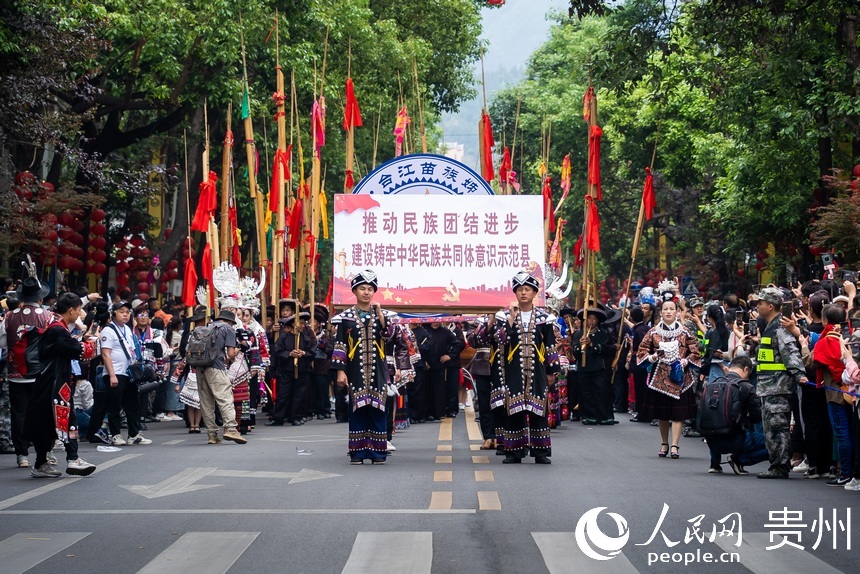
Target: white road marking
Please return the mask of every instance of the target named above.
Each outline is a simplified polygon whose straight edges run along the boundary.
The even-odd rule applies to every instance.
[[[41,479],[44,480],[52,480],[49,483],[22,494],[0,501],[0,511],[34,498],[83,479],[83,477],[66,477],[58,479]],[[96,474],[119,464],[140,456],[140,454],[127,454],[103,463],[99,464],[97,470],[92,474]]]
[[[782,537],[778,536],[771,542],[770,533],[754,532],[743,532],[741,546],[737,548],[735,538],[718,538],[714,541],[725,553],[738,553],[741,565],[756,574],[779,572],[814,572],[818,574],[842,574],[841,571],[827,564],[808,551],[799,549],[787,544],[779,548],[771,550],[765,549],[780,543]]]
[[[155,485],[119,485],[123,488],[133,493],[152,499],[217,487],[222,485],[198,485],[194,483],[215,471],[215,467],[202,467],[198,468],[188,468],[162,481]]]
[[[183,574],[193,571],[205,572],[209,574],[225,574],[254,541],[259,536],[260,532],[188,532],[182,536],[140,570],[137,574]]]
[[[342,571],[343,574],[430,574],[433,555],[432,532],[358,532],[348,560]]]
[[[571,572],[584,572],[604,574],[639,574],[635,566],[622,553],[606,561],[599,561],[586,556],[579,548],[573,532],[531,532],[532,536],[539,549],[550,574],[567,574]]]
[[[18,533],[0,542],[0,574],[20,574],[36,566],[53,555],[78,542],[90,534],[89,532],[69,532],[65,533]]]

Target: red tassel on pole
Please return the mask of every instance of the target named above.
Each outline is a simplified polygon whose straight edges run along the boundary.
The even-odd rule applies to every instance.
[[[217,193],[216,184],[218,178],[214,171],[210,171],[208,181],[201,182],[199,187],[200,191],[198,202],[191,225],[191,229],[195,231],[208,232],[210,219],[215,211],[217,203]]]
[[[186,259],[183,277],[182,302],[185,307],[194,307],[196,304],[196,291],[198,278],[195,266],[193,261],[190,257]]]
[[[596,200],[590,196],[586,196],[586,200],[589,205],[589,212],[586,233],[586,242],[587,248],[591,251],[596,252],[600,252],[600,240],[599,236],[600,226],[600,222]]]
[[[290,144],[286,151],[276,150],[272,172],[272,180],[269,194],[273,194],[269,201],[269,207],[271,212],[277,212],[279,203],[278,191],[280,186],[281,178],[287,181],[291,179],[289,160],[291,153],[292,146]]]
[[[289,229],[289,249],[298,249],[301,239],[302,206],[302,200],[298,198],[294,204],[292,212],[290,216]]]
[[[583,244],[583,237],[584,236],[580,235],[574,246],[573,251],[575,261],[574,266],[575,269],[581,269],[584,264],[584,256],[582,248]]]
[[[489,182],[495,179],[493,160],[493,149],[495,142],[493,137],[491,121],[489,115],[484,111],[482,115],[483,131],[483,145],[481,150],[483,155],[481,159],[482,163],[482,175],[485,180]]]
[[[657,206],[655,193],[653,186],[653,177],[650,168],[645,167],[646,175],[643,193],[643,203],[645,210],[645,219],[649,220],[653,217],[653,213]]]
[[[552,194],[550,185],[552,180],[551,178],[547,177],[544,182],[542,193],[544,201],[544,220],[549,219],[549,229],[551,232],[555,232],[555,218],[553,214]]]
[[[346,103],[344,113],[343,129],[348,132],[351,127],[362,127],[363,123],[358,102],[355,94],[354,85],[352,79],[348,78],[346,82]]]
[[[588,183],[596,187],[596,200],[602,200],[601,176],[600,171],[600,151],[601,139],[603,132],[601,128],[595,125],[591,129],[589,137],[589,164]]]

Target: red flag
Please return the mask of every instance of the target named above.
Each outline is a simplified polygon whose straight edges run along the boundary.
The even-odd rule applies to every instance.
[[[602,194],[600,168],[600,151],[601,139],[603,132],[599,126],[596,125],[591,127],[589,139],[589,167],[588,180],[589,184],[596,186],[596,200],[602,200]]]
[[[327,308],[331,308],[333,292],[334,277],[332,275],[328,288],[327,293],[324,304]]]
[[[202,274],[203,279],[211,283],[213,276],[212,254],[211,250],[211,246],[208,242],[204,247],[201,260]]]
[[[352,79],[348,78],[346,82],[346,104],[344,114],[343,128],[346,132],[352,127],[362,127],[363,123],[358,102],[356,98]]]
[[[573,251],[575,262],[573,267],[581,269],[584,264],[584,256],[582,250],[583,241],[583,237],[584,236],[580,235],[574,246]]]
[[[482,164],[482,175],[485,180],[489,182],[495,178],[493,159],[493,149],[495,142],[493,137],[491,121],[489,115],[485,112],[482,113],[483,135],[482,156],[481,160]]]
[[[234,241],[232,255],[232,264],[237,268],[241,268],[242,264],[241,259],[241,255],[239,247],[237,241]],[[238,236],[238,233],[235,234]],[[236,237],[234,240],[238,238]]]
[[[510,152],[507,146],[504,149],[502,161],[500,165],[499,172],[500,183],[503,189],[507,186],[508,182],[509,174],[512,167]]]
[[[319,100],[314,102],[312,109],[312,120],[311,127],[312,133],[316,138],[317,153],[319,153],[319,148],[325,145],[325,108],[321,104],[322,98]]]
[[[352,170],[346,170],[345,178],[345,182],[344,186],[346,190],[352,190],[354,186],[354,178]]]
[[[289,272],[286,272],[281,282],[281,298],[290,298],[291,282],[291,276]]]
[[[555,230],[555,218],[553,214],[552,195],[550,186],[552,179],[547,177],[544,182],[542,193],[544,200],[544,219],[549,218],[549,230],[554,233]]]
[[[289,228],[289,249],[298,249],[301,238],[302,208],[302,203],[301,199],[297,199],[294,204],[290,217]]]
[[[191,225],[191,229],[195,231],[208,232],[209,228],[209,221],[215,211],[217,203],[217,195],[216,184],[218,178],[214,171],[210,171],[208,181],[201,182],[199,188],[200,192],[196,209]]]
[[[183,277],[182,301],[184,306],[189,307],[194,307],[196,304],[196,291],[198,279],[196,269],[193,261],[190,257],[186,259]]]
[[[287,181],[291,180],[290,165],[290,161],[292,145],[289,145],[286,151],[276,150],[272,172],[272,179],[270,191],[271,196],[269,202],[269,207],[271,212],[277,212],[279,203],[278,192],[282,176]]]
[[[600,249],[600,240],[599,236],[600,226],[600,222],[596,200],[590,196],[586,196],[586,200],[589,205],[589,213],[587,221],[586,236],[586,244],[588,249],[594,252],[598,252]]]
[[[645,167],[646,175],[643,193],[643,197],[642,201],[645,209],[645,219],[650,220],[653,216],[653,211],[657,206],[655,194],[653,186],[653,177],[650,168]]]

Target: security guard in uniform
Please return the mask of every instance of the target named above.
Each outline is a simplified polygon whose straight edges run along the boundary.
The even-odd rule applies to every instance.
[[[796,392],[798,384],[808,383],[797,339],[782,326],[780,308],[783,301],[782,293],[777,288],[766,288],[761,291],[757,307],[760,316],[767,322],[767,326],[762,333],[757,355],[757,384],[756,393],[762,403],[762,420],[766,445],[769,453],[770,467],[756,476],[762,479],[789,478],[791,450],[790,439],[790,424],[791,412],[789,397]]]

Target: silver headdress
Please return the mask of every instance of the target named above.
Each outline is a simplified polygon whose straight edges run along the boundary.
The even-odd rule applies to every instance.
[[[545,265],[545,277],[549,284],[545,291],[547,296],[546,301],[546,307],[557,313],[565,304],[564,300],[572,290],[574,280],[572,274],[568,281],[568,262],[565,262],[559,275],[556,275],[557,271],[552,269],[550,264]]]
[[[237,268],[229,263],[225,262],[213,271],[213,285],[220,294],[217,300],[220,307],[232,307],[236,308],[258,310],[260,306],[259,294],[265,286],[265,269],[261,267],[261,278],[259,282],[252,277],[241,277]]]

